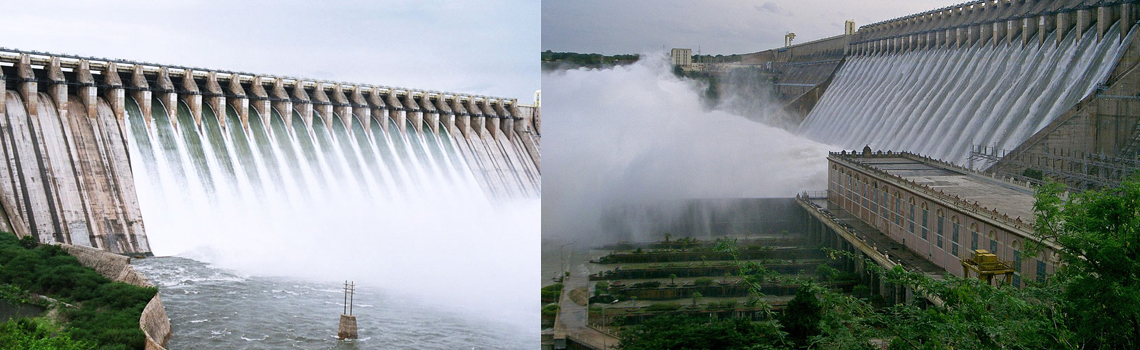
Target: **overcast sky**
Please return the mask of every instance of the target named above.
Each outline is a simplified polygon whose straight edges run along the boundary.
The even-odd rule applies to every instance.
[[[853,20],[859,26],[960,3],[964,0],[670,0],[545,0],[542,9],[542,50],[613,54],[658,51],[675,47],[699,49],[706,54],[722,54],[755,52],[782,46],[785,32],[794,32],[798,43],[842,34],[844,21]]]
[[[224,1],[198,0],[162,1],[1,1],[0,9],[0,47],[115,58],[247,72],[508,97],[530,104],[534,91],[540,88],[540,0],[433,1],[429,0],[365,1]]]

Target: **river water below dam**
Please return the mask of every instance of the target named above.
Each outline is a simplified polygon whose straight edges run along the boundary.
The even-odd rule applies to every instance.
[[[132,264],[158,287],[172,325],[173,335],[168,344],[169,349],[523,349],[538,348],[538,338],[536,334],[521,332],[510,326],[433,304],[415,296],[381,290],[358,281],[354,302],[353,314],[357,316],[359,340],[341,341],[336,338],[339,316],[343,309],[344,297],[341,284],[330,282],[313,282],[287,277],[248,276],[233,271],[217,268],[195,260],[177,257],[160,257],[134,260]]]

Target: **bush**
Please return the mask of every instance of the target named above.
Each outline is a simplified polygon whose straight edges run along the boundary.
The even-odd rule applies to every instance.
[[[541,288],[541,298],[546,300],[552,299],[556,300],[560,297],[563,286],[560,282],[550,285]]]
[[[0,300],[12,304],[23,304],[27,302],[28,292],[19,287],[11,284],[0,284]]]
[[[0,323],[0,347],[7,349],[46,349],[69,350],[88,350],[96,348],[91,342],[71,339],[67,333],[52,335],[54,331],[48,327],[25,318],[15,320]]]
[[[708,303],[706,307],[709,309],[735,309],[738,303],[736,300],[729,300],[721,302],[714,302]]]
[[[139,328],[139,318],[147,303],[157,292],[157,288],[144,288],[110,280],[97,274],[94,270],[83,266],[80,262],[58,246],[30,244],[28,239],[16,239],[14,235],[0,233],[0,284],[7,283],[28,292],[48,295],[80,307],[63,310],[62,315],[69,323],[57,338],[65,339],[58,348],[70,349],[83,347],[66,347],[70,344],[90,345],[86,348],[115,350],[120,349],[141,349],[145,347],[145,336]],[[18,323],[13,329],[23,333],[10,341],[36,341],[36,330]],[[9,344],[1,340],[0,344]]]
[[[694,285],[699,286],[708,286],[712,284],[713,283],[713,279],[709,278],[699,278],[694,281]]]
[[[37,240],[30,235],[19,239],[19,245],[27,249],[32,249],[36,248],[39,244]]]
[[[544,306],[541,311],[542,316],[555,316],[557,313],[559,309],[559,305],[555,304],[550,304],[545,306]]]
[[[603,294],[608,293],[609,284],[604,281],[602,281],[595,284],[594,293],[595,297]]]

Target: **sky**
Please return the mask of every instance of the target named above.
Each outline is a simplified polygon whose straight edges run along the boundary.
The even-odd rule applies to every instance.
[[[546,0],[542,7],[542,50],[618,54],[663,51],[676,47],[693,49],[694,53],[717,54],[750,53],[783,46],[785,32],[796,33],[795,44],[842,34],[845,20],[853,20],[860,26],[961,3],[965,0],[710,0]]]
[[[421,1],[407,0],[377,1],[226,1],[204,0],[160,1],[0,1],[0,47],[180,65],[274,75],[515,98],[529,105],[540,86],[540,0]]]

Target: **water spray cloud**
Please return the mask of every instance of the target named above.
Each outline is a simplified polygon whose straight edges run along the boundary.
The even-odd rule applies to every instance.
[[[696,198],[735,198],[791,196],[799,191],[825,187],[827,145],[799,137],[782,129],[755,121],[720,110],[704,108],[698,93],[702,83],[675,77],[664,54],[646,54],[637,64],[601,70],[584,69],[547,72],[543,77],[545,103],[544,120],[547,133],[544,143],[543,235],[550,238],[591,240],[595,242],[632,239],[637,237],[612,237],[600,232],[599,222],[607,211],[630,205]]]

